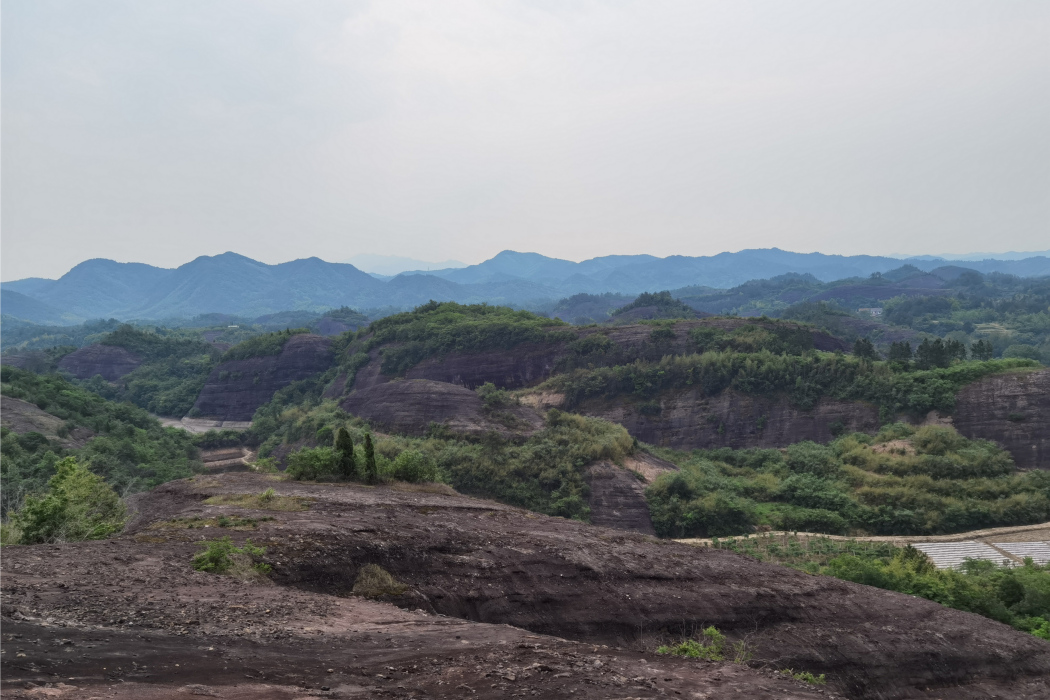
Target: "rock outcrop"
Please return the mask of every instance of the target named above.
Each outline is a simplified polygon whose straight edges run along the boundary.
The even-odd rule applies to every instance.
[[[875,432],[880,425],[877,407],[864,403],[822,398],[812,410],[804,410],[795,406],[785,397],[754,396],[728,390],[714,396],[706,396],[696,388],[665,395],[659,402],[659,410],[648,414],[642,412],[642,406],[620,398],[610,402],[588,401],[577,407],[575,411],[620,424],[640,440],[659,446],[681,449],[740,448],[779,448],[804,440],[829,443],[839,432]],[[548,395],[547,405],[557,407],[559,395]]]
[[[84,447],[95,433],[87,427],[79,426],[70,431],[62,430],[65,422],[60,418],[41,409],[36,405],[3,395],[0,399],[0,424],[18,434],[37,433],[64,448],[71,449]]]
[[[409,379],[383,383],[354,392],[340,404],[343,409],[391,432],[419,435],[424,434],[431,424],[441,424],[458,433],[481,434],[493,431],[503,434],[529,435],[543,427],[543,418],[529,406],[487,409],[476,392],[461,386],[448,383],[422,379]]]
[[[146,521],[124,538],[72,547],[16,547],[4,560],[4,586],[17,589],[10,603],[44,609],[58,620],[110,622],[132,610],[137,634],[169,619],[197,639],[221,640],[226,618],[238,620],[259,648],[298,631],[336,643],[351,623],[367,612],[361,604],[345,614],[333,606],[321,610],[330,620],[315,623],[284,615],[309,611],[303,592],[328,596],[333,603],[351,600],[355,580],[367,564],[379,565],[412,591],[410,596],[384,598],[405,607],[431,609],[448,617],[438,619],[468,646],[476,634],[455,626],[457,617],[601,644],[604,666],[618,646],[651,649],[662,641],[712,624],[734,641],[746,638],[756,666],[827,674],[828,685],[819,689],[859,699],[926,698],[1047,697],[1050,674],[1050,645],[998,622],[915,597],[780,567],[727,551],[696,547],[527,512],[517,508],[445,493],[399,492],[391,488],[275,482],[254,474],[223,474],[204,480],[172,482],[152,491],[140,508],[157,520],[246,514],[242,507],[209,506],[204,499],[217,494],[257,494],[271,486],[278,496],[308,500],[309,510],[274,513],[280,520],[263,522],[253,532],[230,532],[238,545],[247,537],[266,544],[273,585],[235,584],[251,592],[250,606],[188,588],[225,577],[194,575],[189,563],[195,547],[182,530],[154,528]],[[118,592],[114,582],[88,587],[72,573],[42,576],[43,567],[57,569],[86,559],[109,573],[133,560],[135,580]],[[433,616],[417,615],[410,625],[373,625],[385,654],[394,654],[406,630],[420,630]],[[697,684],[645,690],[602,688],[600,697],[690,697]],[[693,669],[708,663],[644,654],[663,685],[675,677],[663,665]],[[184,600],[217,602],[188,624]],[[747,688],[740,693],[710,692],[709,697],[757,697]],[[579,697],[538,688],[532,697]],[[37,601],[22,594],[29,582],[36,584]],[[78,581],[73,595],[56,584]],[[296,605],[274,608],[278,596]],[[574,677],[584,670],[573,666],[562,678]],[[309,667],[323,674],[325,666],[314,660]],[[375,638],[357,646],[375,650]],[[435,648],[438,639],[413,645]],[[134,539],[139,534],[152,538],[141,544]],[[281,595],[260,599],[275,588]],[[146,593],[165,594],[147,602]],[[546,649],[549,639],[532,640]]]
[[[407,379],[425,379],[461,385],[473,389],[489,381],[500,388],[513,389],[527,387],[546,380],[558,369],[559,363],[573,352],[569,339],[542,343],[523,343],[510,350],[496,350],[473,353],[454,352],[440,357],[428,358],[406,372]],[[657,361],[665,354],[686,354],[696,352],[697,346],[690,336],[692,329],[703,326],[729,331],[744,325],[762,325],[762,320],[734,318],[712,318],[703,320],[679,321],[672,326],[673,336],[654,343],[652,339],[653,326],[639,324],[614,327],[597,330],[593,328],[575,328],[563,329],[573,339],[601,333],[628,355],[627,362],[638,356]],[[381,351],[372,350],[370,363],[359,372],[353,388],[364,389],[391,379],[380,373]],[[814,345],[817,350],[844,351],[849,350],[848,344],[823,332],[810,330]]]
[[[142,362],[141,358],[122,347],[109,345],[96,344],[81,348],[63,357],[58,364],[59,369],[68,373],[78,379],[89,379],[97,375],[108,381],[115,381],[128,374],[138,367]]]
[[[591,510],[591,524],[652,535],[655,534],[644,492],[645,485],[636,475],[629,470],[607,461],[600,461],[588,467],[586,475],[590,490],[588,504]]]
[[[288,339],[279,354],[225,362],[214,368],[194,405],[194,413],[218,421],[249,421],[258,407],[270,400],[275,392],[293,382],[308,378],[329,368],[331,364],[330,338],[309,334],[297,334]]]
[[[489,381],[500,388],[515,389],[541,382],[550,376],[554,370],[557,362],[566,352],[566,343],[530,343],[520,345],[510,351],[499,350],[479,353],[453,353],[441,358],[429,358],[409,370],[405,376],[410,379],[427,379],[461,385],[473,390]]]
[[[1003,374],[987,377],[963,388],[957,396],[953,422],[959,432],[968,438],[981,438],[995,441],[1011,453],[1018,467],[1025,469],[1050,469],[1050,368],[1038,371]]]

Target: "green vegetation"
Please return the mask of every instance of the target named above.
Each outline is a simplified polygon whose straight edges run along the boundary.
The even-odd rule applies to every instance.
[[[9,523],[5,525],[4,544],[32,544],[102,539],[122,529],[127,516],[124,504],[110,486],[100,477],[90,471],[73,457],[66,457],[57,463],[55,473],[48,482],[47,492],[40,496],[27,496],[21,508],[11,513]]]
[[[373,322],[367,331],[371,335],[364,347],[364,352],[388,343],[398,343],[397,347],[384,348],[382,352],[382,372],[388,375],[399,375],[427,358],[454,352],[474,352],[499,349],[508,350],[524,342],[544,342],[566,340],[565,334],[551,333],[552,328],[568,326],[563,322],[542,317],[527,311],[518,311],[505,307],[482,305],[462,305],[452,302],[437,303],[432,301],[409,312],[393,315]]]
[[[725,637],[717,628],[710,626],[702,630],[702,639],[687,639],[677,644],[669,646],[661,646],[656,649],[656,654],[667,654],[692,658],[698,658],[710,661],[720,661],[724,659]]]
[[[386,570],[375,564],[366,564],[361,570],[356,578],[352,591],[354,595],[370,598],[379,598],[385,596],[399,596],[408,590],[408,586],[399,582]]]
[[[1023,567],[1002,567],[986,561],[967,561],[960,570],[937,569],[923,553],[911,547],[900,548],[887,543],[812,537],[762,535],[741,539],[733,538],[714,541],[712,546],[733,551],[812,573],[828,575],[854,582],[923,597],[949,607],[983,615],[1050,641],[1050,565],[1035,565],[1028,559]]]
[[[692,307],[673,297],[668,290],[654,293],[642,293],[632,302],[618,309],[611,314],[612,321],[636,309],[654,309],[655,313],[649,316],[650,318],[673,319],[691,319],[696,317],[696,312]]]
[[[814,675],[813,673],[806,671],[797,672],[791,669],[784,669],[780,672],[796,680],[808,683],[814,685],[826,685],[826,675],[824,674]]]
[[[267,563],[255,563],[254,559],[265,555],[265,548],[254,546],[249,538],[242,547],[236,547],[228,535],[220,539],[198,543],[202,550],[193,557],[192,565],[195,570],[215,574],[239,574],[238,569],[248,569],[245,573],[266,574],[270,572],[271,568]]]
[[[838,354],[814,352],[801,355],[777,354],[765,350],[760,352],[711,351],[693,355],[666,356],[657,362],[638,361],[627,365],[581,369],[549,379],[540,387],[564,393],[570,408],[589,398],[625,395],[641,400],[651,399],[666,391],[696,387],[709,397],[729,388],[749,394],[762,395],[784,394],[797,406],[808,410],[823,396],[871,402],[879,406],[881,417],[889,419],[904,411],[922,415],[934,409],[949,414],[954,408],[955,395],[960,388],[987,375],[1017,369],[1038,368],[1038,363],[1025,359],[1015,359],[959,363],[950,367],[916,371],[899,371],[889,362],[876,362]]]
[[[596,419],[551,410],[547,417],[545,428],[528,439],[513,439],[491,434],[478,438],[455,435],[435,425],[426,437],[391,436],[375,440],[372,448],[379,480],[442,481],[463,493],[489,498],[542,513],[585,520],[589,518],[584,467],[597,459],[620,460],[633,450],[633,439],[622,427]],[[334,452],[325,446],[317,449],[306,445],[316,444],[318,432],[327,427],[333,434],[343,426],[360,450],[369,432],[367,424],[343,412],[333,401],[284,408],[270,423],[270,436],[260,448],[260,456],[266,457],[284,446],[300,447],[299,452],[321,449],[334,460]],[[324,471],[317,471],[317,478],[337,478],[335,462],[327,462]],[[356,456],[358,464],[367,464],[367,454],[362,450]]]
[[[656,649],[656,653],[700,659],[708,661],[721,661],[725,659],[727,651],[727,639],[723,633],[713,626],[709,626],[702,630],[700,638],[688,638],[671,645],[662,645]],[[734,663],[745,664],[752,658],[753,652],[745,640],[739,640],[731,645],[729,652],[732,656],[730,660]]]
[[[97,342],[107,334],[119,327],[121,323],[115,319],[91,321],[78,325],[70,326],[56,326],[42,325],[13,318],[9,316],[3,316],[0,338],[0,348],[3,352],[33,350],[45,350],[63,347],[65,354],[77,348]]]
[[[284,346],[292,336],[311,332],[306,328],[298,328],[280,331],[252,337],[229,349],[221,358],[221,362],[228,362],[238,360],[243,360],[255,357],[271,356],[280,354]]]
[[[783,450],[698,450],[688,453],[659,449],[657,454],[679,464],[681,471],[661,476],[646,490],[655,529],[663,537],[691,537],[739,535],[751,532],[760,525],[780,530],[844,534],[943,534],[989,527],[1026,524],[1050,520],[1050,472],[1015,472],[1010,456],[991,442],[963,438],[950,428],[930,425],[917,430],[905,424],[888,425],[875,437],[864,434],[845,435],[826,446],[808,442],[798,443]]]
[[[34,432],[17,435],[4,426],[0,446],[0,486],[4,492],[3,511],[18,507],[24,495],[40,493],[56,470],[57,462],[68,456],[76,456],[80,463],[99,475],[120,492],[149,488],[170,480],[188,476],[200,470],[199,452],[191,435],[181,430],[163,427],[145,411],[129,404],[108,401],[56,375],[37,375],[4,365],[0,370],[0,389],[5,397],[20,399],[36,406],[64,421],[57,435],[50,437]],[[96,434],[83,448],[63,447],[68,436]]]
[[[713,325],[704,325],[690,330],[690,336],[700,353],[711,351],[746,353],[755,353],[765,351],[775,354],[800,355],[814,348],[813,329],[796,323],[788,323],[767,319],[749,321],[728,329]]]
[[[100,340],[101,344],[121,347],[143,359],[142,364],[113,385],[96,376],[82,384],[90,390],[108,399],[119,401],[128,401],[156,414],[170,416],[183,416],[190,410],[219,356],[219,351],[200,338],[188,337],[159,328],[154,331],[148,331],[125,324]]]

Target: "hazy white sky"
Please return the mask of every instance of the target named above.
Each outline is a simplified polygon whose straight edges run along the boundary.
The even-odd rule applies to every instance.
[[[614,253],[705,255],[754,246],[841,253],[926,253],[1046,249],[1050,233],[1050,3],[1040,0],[719,1],[608,1],[347,2],[252,0],[4,0],[2,24],[2,279],[58,275],[91,256],[175,266],[198,256],[232,250],[270,263],[314,255],[334,261],[365,253],[477,262],[507,248],[576,259]]]

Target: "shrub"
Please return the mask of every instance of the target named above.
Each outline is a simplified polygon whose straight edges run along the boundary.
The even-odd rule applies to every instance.
[[[689,454],[667,450],[655,450],[663,457],[679,465],[680,471],[659,476],[646,492],[654,527],[661,536],[682,537],[737,535],[749,532],[758,524],[776,529],[842,534],[940,534],[989,527],[1043,522],[1050,518],[1050,474],[1042,471],[1017,472],[1007,452],[987,441],[966,439],[949,427],[929,426],[919,429],[899,424],[886,426],[877,437],[857,433],[843,436],[827,446],[801,442],[784,450],[736,449],[696,450]]]
[[[403,594],[410,587],[399,582],[387,571],[376,564],[366,564],[361,570],[356,578],[352,591],[353,594],[369,598],[378,598],[384,596],[397,596]]]
[[[418,450],[405,450],[399,454],[393,462],[390,476],[399,481],[414,483],[436,481],[436,474],[433,464],[426,454]]]
[[[784,669],[780,672],[796,680],[808,683],[814,685],[826,685],[826,675],[824,674],[815,675],[808,671],[795,672],[791,669]]]
[[[203,549],[192,558],[192,565],[195,570],[208,573],[219,574],[231,573],[237,566],[247,564],[249,569],[260,574],[269,573],[271,567],[267,564],[254,562],[255,558],[263,556],[265,552],[264,548],[253,545],[250,539],[246,541],[243,547],[236,547],[228,535],[218,540],[206,541],[198,544]]]
[[[786,462],[789,469],[798,474],[808,474],[823,478],[833,477],[840,470],[840,463],[835,452],[831,447],[808,441],[804,441],[790,445],[787,449]]]
[[[315,448],[305,448],[289,455],[286,473],[292,478],[298,480],[315,480],[333,475],[336,471],[337,459],[335,451],[330,447],[319,447]]]
[[[709,661],[723,661],[726,638],[717,628],[710,626],[703,630],[701,639],[687,639],[677,644],[669,646],[661,646],[656,649],[656,654],[667,654],[689,658],[698,658]]]
[[[20,542],[24,544],[101,539],[121,530],[127,518],[126,507],[110,486],[99,476],[91,472],[72,457],[57,462],[55,475],[49,480],[47,492],[42,497],[27,496],[22,508],[11,516],[12,522],[20,533]]]

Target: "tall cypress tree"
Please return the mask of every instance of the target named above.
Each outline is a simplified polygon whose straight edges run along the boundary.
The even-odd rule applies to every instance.
[[[334,446],[337,453],[337,466],[340,476],[347,480],[354,479],[357,475],[356,460],[354,450],[354,443],[349,433],[345,427],[340,427],[337,431],[335,437]]]
[[[374,448],[370,434],[366,433],[364,441],[365,462],[364,475],[366,483],[375,484],[378,480],[378,473],[375,459]]]

